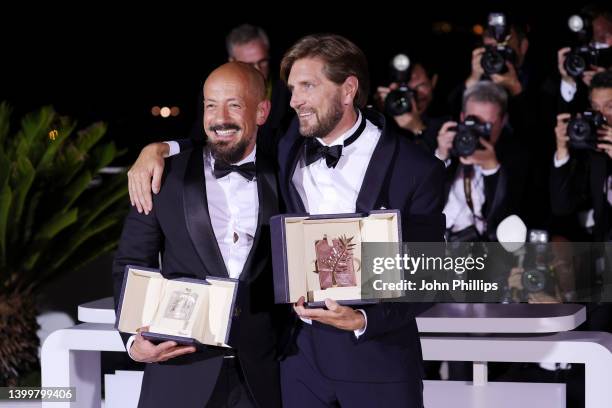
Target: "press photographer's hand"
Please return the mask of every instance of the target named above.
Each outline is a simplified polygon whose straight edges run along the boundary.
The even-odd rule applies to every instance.
[[[465,83],[465,87],[469,88],[480,80],[484,73],[484,69],[482,68],[481,61],[482,56],[485,51],[485,47],[480,47],[475,49],[472,53],[471,68],[471,72]]]
[[[523,90],[522,85],[518,77],[516,69],[512,63],[508,61],[506,61],[507,72],[503,74],[495,74],[491,75],[492,81],[499,85],[504,87],[512,96],[516,96],[520,94]]]
[[[565,68],[565,62],[567,55],[570,51],[570,47],[564,47],[558,51],[557,55],[558,69],[562,80],[574,86],[576,85],[574,78],[570,76],[567,72]]]
[[[612,159],[612,128],[609,124],[604,124],[601,128],[597,130],[598,137],[598,141],[597,148],[604,152]]]
[[[458,124],[454,121],[450,121],[445,123],[444,123],[439,132],[437,138],[437,142],[438,146],[436,152],[437,157],[442,160],[448,160],[450,152],[452,148],[454,138],[456,134],[456,130],[455,129]]]
[[[556,160],[561,160],[568,156],[568,147],[569,137],[567,134],[567,130],[568,122],[571,117],[570,113],[563,113],[558,115],[557,116],[557,123],[555,128],[556,144],[556,152],[555,154]]]
[[[483,147],[483,149],[478,149],[471,155],[467,157],[461,157],[460,160],[462,164],[467,165],[477,165],[481,166],[484,170],[490,170],[494,169],[499,166],[495,151],[494,146],[484,138],[480,138],[480,143]]]

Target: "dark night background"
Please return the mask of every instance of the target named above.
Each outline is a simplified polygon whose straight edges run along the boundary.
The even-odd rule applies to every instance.
[[[197,99],[202,81],[211,70],[226,60],[224,38],[230,29],[245,22],[261,26],[267,31],[271,41],[272,72],[276,74],[282,53],[303,35],[316,32],[333,32],[347,36],[364,50],[369,60],[373,87],[386,82],[388,60],[397,52],[418,49],[439,66],[438,100],[445,98],[447,91],[469,74],[471,52],[479,38],[471,32],[474,24],[485,24],[487,12],[500,10],[528,22],[531,28],[529,58],[543,77],[556,70],[556,50],[568,44],[571,38],[566,27],[567,18],[583,6],[584,2],[569,3],[559,6],[540,3],[490,1],[448,5],[441,2],[412,2],[400,7],[390,3],[375,3],[376,8],[368,10],[346,3],[331,10],[329,4],[303,3],[245,8],[238,3],[227,9],[206,10],[206,4],[190,10],[168,5],[143,5],[136,11],[106,4],[84,11],[75,6],[68,13],[55,10],[27,10],[4,13],[1,31],[3,39],[0,100],[8,100],[15,108],[15,117],[46,104],[52,104],[61,113],[78,118],[81,126],[100,119],[110,124],[108,134],[119,146],[131,149],[122,164],[129,164],[142,146],[150,141],[183,137],[193,124]],[[155,105],[178,106],[182,113],[176,118],[153,117],[149,111]],[[452,31],[446,34],[435,33],[433,26],[441,22],[451,23]]]

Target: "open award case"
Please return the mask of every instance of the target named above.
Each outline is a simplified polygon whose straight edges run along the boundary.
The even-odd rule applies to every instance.
[[[272,246],[275,299],[275,303],[295,303],[302,295],[309,306],[323,306],[326,298],[335,300],[342,304],[361,304],[379,301],[362,297],[362,244],[368,242],[401,243],[401,230],[400,213],[396,210],[376,210],[368,213],[338,214],[304,216],[290,215],[278,215],[271,218]]]
[[[178,344],[200,347],[204,345],[227,347],[238,283],[235,279],[208,277],[204,280],[182,278],[169,280],[163,277],[159,270],[129,265],[125,269],[124,279],[118,309],[118,316],[115,326],[121,332],[136,334],[138,328],[149,325],[149,331],[141,333],[143,337],[155,343],[166,341],[174,341]]]

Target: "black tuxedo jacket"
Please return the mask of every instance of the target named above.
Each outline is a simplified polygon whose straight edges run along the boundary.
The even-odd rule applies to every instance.
[[[354,333],[314,322],[312,327],[313,355],[309,357],[326,377],[340,381],[374,382],[420,381],[422,373],[422,356],[415,317],[430,305],[411,303],[382,303],[363,307],[367,315],[367,330],[359,339],[355,339]],[[356,204],[356,212],[363,212],[379,208],[400,209],[402,219],[402,233],[405,241],[442,241],[445,227],[444,217],[442,213],[443,204],[444,168],[443,163],[403,137],[399,137],[385,126],[384,116],[372,110],[364,110],[363,115],[382,130],[382,134],[370,160]],[[293,174],[304,151],[305,138],[300,135],[298,123],[295,119],[277,145],[280,188],[288,213],[305,213],[304,205],[292,181]],[[297,331],[302,323],[296,321]]]
[[[133,208],[127,217],[113,266],[115,299],[119,298],[125,266],[129,264],[156,268],[161,266],[163,276],[169,279],[184,277],[203,279],[207,276],[229,277],[216,240],[207,207],[202,146],[167,159],[161,191],[154,198],[153,211],[148,215],[140,214]],[[278,213],[278,195],[276,174],[264,151],[258,150],[256,160],[259,203],[258,223],[253,245],[240,278],[235,310],[228,343],[234,348],[253,396],[261,407],[280,407],[279,371],[276,353],[280,311],[274,304],[270,252],[269,218]],[[225,351],[214,347],[159,363],[146,364],[140,399],[140,406],[153,407],[203,407],[209,399],[218,377]],[[162,265],[158,264],[158,255],[161,251]],[[129,336],[123,334],[124,340]]]
[[[604,186],[609,172],[609,158],[604,154],[596,152],[571,150],[569,162],[558,168],[552,166],[550,180],[551,207],[554,214],[559,216],[574,215],[579,211],[593,208],[595,225],[593,226],[592,237],[593,241],[605,241],[609,240],[610,222],[610,207],[604,192]]]

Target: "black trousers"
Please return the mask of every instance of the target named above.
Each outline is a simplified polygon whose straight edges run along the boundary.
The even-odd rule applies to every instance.
[[[256,408],[257,406],[252,397],[245,380],[238,358],[231,358],[225,357],[224,361],[212,394],[206,406],[208,408]]]

